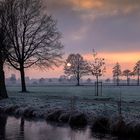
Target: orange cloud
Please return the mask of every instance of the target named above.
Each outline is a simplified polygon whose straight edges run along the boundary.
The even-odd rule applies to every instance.
[[[98,0],[99,1],[95,0],[80,0],[76,1],[74,0],[73,2],[75,6],[83,9],[88,9],[101,7],[103,4],[102,2]]]

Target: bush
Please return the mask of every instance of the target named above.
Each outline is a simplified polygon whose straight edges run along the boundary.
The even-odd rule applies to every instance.
[[[140,138],[140,124],[137,124],[133,129],[133,136],[136,138]]]
[[[59,121],[64,123],[68,123],[70,118],[70,113],[62,113],[59,118]]]
[[[36,117],[34,115],[34,111],[36,111],[32,108],[28,108],[24,110],[23,116],[29,118]]]
[[[57,110],[57,111],[52,112],[47,115],[46,120],[51,121],[59,122],[59,118],[62,113],[62,111],[61,110]]]
[[[15,110],[19,108],[18,106],[11,106],[6,108],[5,109],[5,113],[9,114],[13,114],[15,111]]]
[[[114,121],[111,127],[111,133],[118,136],[125,136],[128,129],[127,128],[125,122],[121,119],[117,120],[115,123]]]
[[[78,113],[78,114],[71,115],[70,118],[69,123],[71,127],[80,127],[78,128],[85,127],[87,124],[87,119],[86,115],[82,113]]]
[[[110,131],[110,122],[108,118],[103,118],[105,117],[101,118],[97,118],[93,124],[92,127],[92,131],[96,132],[105,133],[109,133]]]

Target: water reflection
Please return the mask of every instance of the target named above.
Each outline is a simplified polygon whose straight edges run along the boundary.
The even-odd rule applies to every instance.
[[[24,138],[24,125],[25,121],[23,117],[21,117],[20,128],[20,136],[23,140]]]
[[[0,116],[0,140],[99,140],[102,138],[96,138],[91,136],[91,133],[89,128],[82,130],[74,130],[69,127],[65,126],[62,127],[62,126],[51,125],[47,123],[44,121],[28,121],[23,119],[25,118],[17,118],[19,119],[12,117]],[[101,139],[104,140],[106,139]]]
[[[0,140],[4,140],[5,139],[6,131],[6,127],[7,117],[5,116],[0,115]]]

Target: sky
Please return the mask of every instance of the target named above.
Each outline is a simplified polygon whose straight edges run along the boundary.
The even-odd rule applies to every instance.
[[[78,53],[82,54],[84,58],[91,62],[92,59],[92,52],[93,48],[98,52],[98,56],[105,58],[106,62],[107,71],[105,75],[106,78],[112,76],[112,68],[116,62],[119,62],[123,70],[127,68],[132,70],[134,65],[140,58],[140,0],[44,0],[44,4],[45,10],[48,14],[50,14],[56,19],[58,23],[57,27],[62,34],[62,42],[64,45],[64,53],[65,51],[64,59],[71,53]],[[61,67],[43,71],[35,70],[31,69],[26,71],[26,76],[30,76],[31,78],[38,77],[36,78],[44,77],[48,78],[49,77],[58,77],[63,74],[63,65]],[[7,72],[7,76],[11,73]],[[18,74],[19,72],[13,71],[14,72]]]

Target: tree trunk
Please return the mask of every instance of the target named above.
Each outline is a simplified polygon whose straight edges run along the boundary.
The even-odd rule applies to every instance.
[[[80,86],[80,80],[79,73],[77,73],[77,86]]]
[[[140,70],[138,70],[138,75],[137,84],[139,87],[140,77],[139,79],[140,74]]]
[[[79,67],[80,63],[79,65],[79,59],[78,57],[78,61],[77,72],[77,86],[80,86],[80,72],[79,74],[80,70],[79,72],[80,68],[79,70],[80,65]]]
[[[129,80],[130,80],[128,76],[127,77],[127,86],[129,86]]]
[[[119,77],[117,75],[117,86],[119,86]]]
[[[80,86],[80,81],[81,80],[77,79],[77,86]]]
[[[21,81],[22,91],[20,92],[27,92],[26,87],[25,79],[25,75],[24,68],[22,66],[20,69]]]
[[[98,83],[99,83],[98,76],[96,76],[97,88],[96,94],[98,97],[99,92],[99,88]]]
[[[8,98],[7,92],[5,84],[5,77],[3,67],[3,63],[1,59],[0,60],[0,98],[5,99],[3,98]]]

